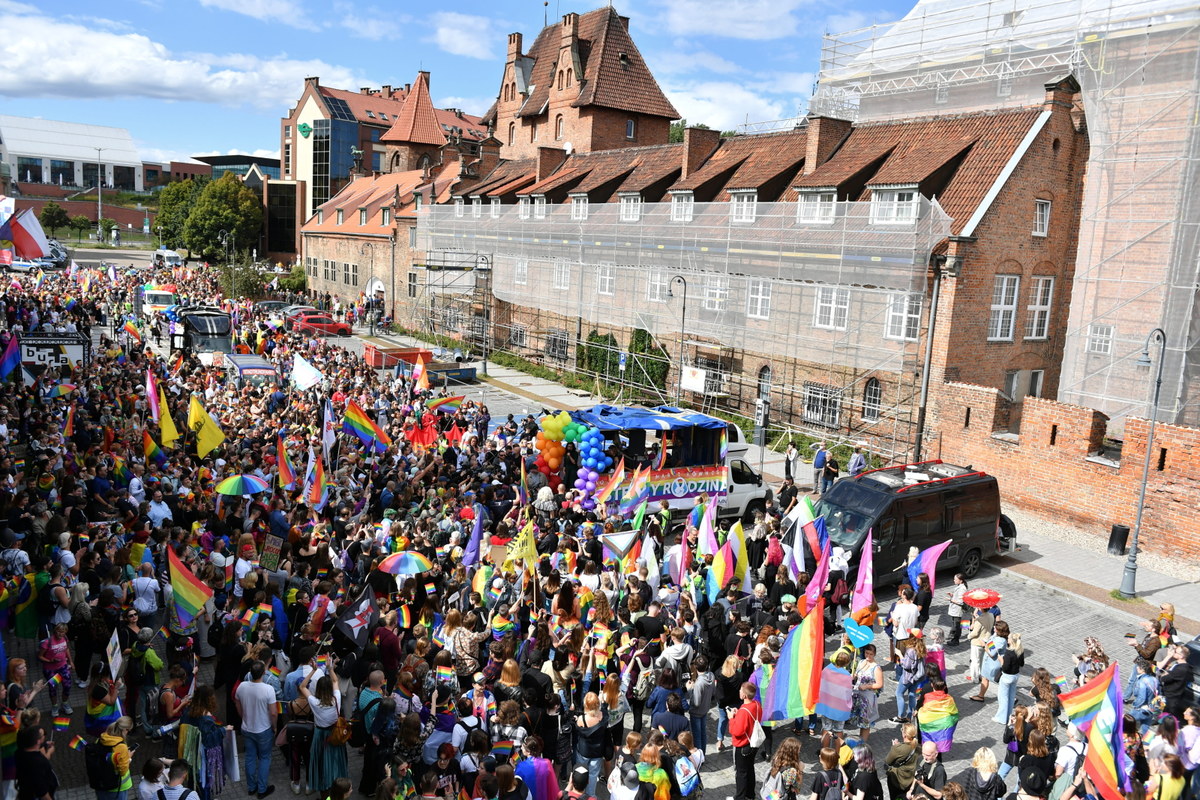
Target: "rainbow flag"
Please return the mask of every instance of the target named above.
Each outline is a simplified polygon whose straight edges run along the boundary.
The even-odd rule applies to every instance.
[[[397,610],[398,627],[402,629],[408,629],[412,627],[412,622],[413,622],[411,609],[407,606],[403,606]]]
[[[68,747],[77,751],[83,751],[87,744],[85,738],[79,735],[75,735],[68,743]]]
[[[1068,718],[1083,733],[1088,733],[1094,719],[1099,712],[1116,673],[1116,662],[1083,686],[1071,692],[1060,695],[1059,699]]]
[[[69,438],[73,436],[74,432],[74,426],[76,407],[73,403],[69,409],[62,428],[62,434],[64,438]]]
[[[320,654],[315,657],[315,667],[327,673],[329,672],[329,656],[326,654]]]
[[[322,456],[316,455],[312,484],[308,487],[306,498],[309,504],[315,509],[320,510],[328,500],[329,488],[329,483],[326,477]]]
[[[649,497],[649,480],[651,472],[648,468],[643,470],[640,465],[635,471],[629,483],[624,492],[620,507],[621,516],[628,516],[641,503]]]
[[[72,719],[70,715],[58,715],[53,718],[53,725],[56,730],[65,730],[70,727]]]
[[[1061,694],[1066,693],[1065,691],[1068,686],[1068,680],[1065,675],[1063,676],[1059,676],[1055,678],[1055,682]]]
[[[46,276],[42,269],[38,270],[33,288],[34,293],[41,290],[46,280]]]
[[[46,680],[46,687],[53,689],[62,686],[63,680],[61,674],[56,672],[47,679]]]
[[[1106,800],[1123,800],[1130,788],[1126,767],[1126,757],[1123,738],[1123,700],[1117,662],[1111,666],[1083,687],[1088,688],[1096,684],[1103,684],[1098,710],[1089,718],[1088,746],[1083,767],[1099,795]]]
[[[814,559],[820,559],[823,548],[828,539],[828,534],[823,516],[817,516],[810,497],[806,496],[797,506],[795,523],[800,525]]]
[[[431,643],[437,647],[444,649],[445,647],[444,628],[440,625],[431,633]]]
[[[917,722],[923,741],[931,741],[936,744],[938,752],[943,753],[948,752],[951,748],[956,727],[960,715],[954,699],[944,692],[931,692],[925,696],[924,702],[917,712]]]
[[[524,460],[522,458],[520,468],[520,480],[517,489],[519,506],[523,507],[529,504],[529,499],[526,468]]]
[[[122,329],[133,341],[140,345],[143,341],[142,336],[138,330],[131,321],[126,321]]]
[[[514,748],[514,742],[511,740],[500,740],[492,745],[491,755],[500,760],[511,758]]]
[[[493,620],[492,629],[492,635],[495,640],[500,640],[508,633],[516,631],[516,623],[506,617],[498,614]]]
[[[624,458],[622,458],[602,491],[596,494],[595,499],[597,505],[603,507],[608,501],[610,497],[625,479],[625,465]]]
[[[437,593],[436,584],[432,581],[426,581],[424,584],[424,589],[427,595],[432,595]]]
[[[277,678],[280,678],[282,675],[282,670],[277,666],[272,666],[269,671],[273,675]]]
[[[143,430],[143,447],[145,458],[154,461],[160,469],[165,465],[168,459],[166,455],[161,449],[148,431]]]
[[[184,356],[181,350],[177,355],[171,367],[171,372],[172,376],[176,376],[182,370],[184,363]]]
[[[726,462],[728,454],[728,427],[722,429],[722,430],[719,442],[719,453],[720,461],[722,464]]]
[[[477,569],[471,579],[471,591],[478,593],[483,598],[486,596],[491,584],[492,568],[490,565],[484,564]]]
[[[379,453],[385,452],[388,446],[392,444],[392,440],[366,413],[359,405],[352,400],[348,400],[346,409],[343,419],[342,430],[356,436],[368,447]]]
[[[294,488],[296,481],[296,475],[295,468],[289,457],[285,446],[282,437],[277,434],[277,457],[278,479],[280,487],[286,489]]]
[[[715,603],[727,584],[734,574],[734,555],[731,543],[728,539],[715,555],[706,577],[707,582],[706,591],[710,604]]]
[[[112,472],[115,480],[119,483],[126,485],[128,484],[132,476],[125,459],[114,454],[112,455],[113,463]]]
[[[782,647],[778,661],[762,694],[762,700],[764,721],[777,721],[804,717],[814,713],[819,698],[822,667],[824,660],[823,599],[806,615],[801,623],[789,633]]]
[[[426,410],[433,411],[452,414],[456,413],[465,399],[465,396],[455,396],[433,400],[426,403]]]
[[[437,666],[435,669],[435,680],[439,682],[450,682],[454,679],[455,675],[454,669],[449,666]]]
[[[944,542],[921,551],[915,559],[908,565],[907,574],[910,585],[916,590],[918,577],[922,572],[929,577],[931,591],[935,590],[935,573],[938,560],[942,554],[950,545],[953,541],[948,539]]]

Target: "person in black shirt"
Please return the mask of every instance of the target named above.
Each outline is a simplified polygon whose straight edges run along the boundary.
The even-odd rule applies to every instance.
[[[661,605],[657,601],[650,603],[647,613],[638,619],[634,624],[639,636],[648,642],[647,652],[656,660],[662,653],[662,637],[667,626],[659,616],[661,612]]]
[[[877,770],[876,762],[873,753],[868,746],[859,746],[854,749],[855,763],[857,767],[856,773],[851,780],[849,794],[850,800],[883,800],[883,788]]]
[[[938,760],[939,754],[935,743],[927,741],[922,744],[921,759],[917,766],[913,783],[908,793],[909,800],[918,800],[918,798],[928,798],[932,800],[941,800],[943,788],[948,780],[944,766]]]
[[[777,497],[778,506],[782,514],[786,515],[792,508],[796,500],[798,493],[798,489],[795,485],[794,478],[787,477],[778,492]]]
[[[18,751],[15,758],[16,762],[17,800],[53,800],[59,784],[49,759],[54,754],[54,743],[45,741],[44,730],[39,726],[21,728],[17,737]]]

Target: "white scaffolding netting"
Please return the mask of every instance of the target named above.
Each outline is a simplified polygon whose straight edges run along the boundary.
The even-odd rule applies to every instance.
[[[586,219],[572,219],[581,212],[570,204],[549,207],[503,206],[495,217],[445,205],[425,210],[418,221],[419,241],[433,261],[452,260],[456,251],[486,255],[492,266],[492,291],[498,300],[614,329],[641,328],[669,343],[678,337],[771,357],[792,358],[858,371],[892,368],[916,350],[931,250],[949,231],[951,221],[936,203],[921,198],[905,224],[879,218],[870,203],[840,203],[828,218],[813,223],[798,221],[796,203],[757,203],[750,211],[725,203],[695,203],[684,214],[670,203],[590,205]]]

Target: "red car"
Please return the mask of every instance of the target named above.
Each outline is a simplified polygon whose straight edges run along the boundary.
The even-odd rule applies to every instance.
[[[288,318],[293,330],[315,332],[331,335],[350,336],[352,331],[350,324],[336,321],[326,314],[303,314]]]

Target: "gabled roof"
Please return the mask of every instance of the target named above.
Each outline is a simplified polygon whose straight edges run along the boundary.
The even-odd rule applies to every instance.
[[[479,182],[470,188],[465,194],[471,196],[491,197],[511,193],[536,180],[537,163],[535,157],[501,162],[486,176]]]
[[[545,194],[564,189],[569,193],[591,193],[601,189],[607,189],[605,196],[594,198],[598,202],[615,201],[617,194],[624,192],[642,192],[682,171],[683,144],[669,144],[635,148],[572,154],[558,171],[519,193],[523,195]]]
[[[426,182],[423,170],[412,170],[404,172],[390,173],[355,179],[333,198],[315,210],[322,212],[320,223],[316,211],[301,227],[301,233],[335,233],[351,235],[388,235],[393,231],[392,226],[382,224],[380,210],[386,206],[399,205],[393,215],[397,218],[410,218],[416,215],[412,194]],[[359,225],[359,212],[362,208],[368,212],[367,225]],[[340,208],[343,212],[343,221],[338,225],[336,212]]]
[[[405,100],[405,92],[402,88],[391,90],[391,97],[380,93],[368,94],[323,86],[319,86],[318,91],[323,98],[330,98],[343,101],[358,122],[376,126],[388,126],[402,110]]]
[[[864,179],[865,188],[859,196],[847,196],[849,200],[866,199],[871,186],[898,185],[918,186],[944,167],[958,160],[957,166],[936,196],[942,208],[954,221],[953,232],[958,233],[970,218],[1020,143],[1044,110],[1041,106],[983,113],[857,125],[834,157],[809,174],[793,182],[794,187],[841,187],[856,176]],[[788,199],[795,199],[795,192],[788,192]]]
[[[446,137],[437,121],[435,111],[429,92],[428,73],[420,72],[394,124],[379,140],[383,142],[402,142],[440,146],[446,143]]]
[[[627,22],[609,5],[579,16],[577,49],[582,71],[578,85],[578,96],[571,104],[575,107],[598,106],[677,120],[681,116],[664,94],[629,35]],[[562,38],[561,21],[543,28],[527,55],[533,62],[530,81],[533,87],[518,116],[536,116],[542,114],[547,106],[552,88],[555,84],[555,73]]]
[[[727,193],[736,190],[760,190],[779,177],[790,177],[802,167],[807,147],[806,133],[803,129],[781,133],[740,136],[722,139],[717,149],[701,168],[671,186],[670,191],[693,191],[706,186],[713,194],[713,201],[728,199]],[[760,200],[772,201],[778,198],[759,197]]]

